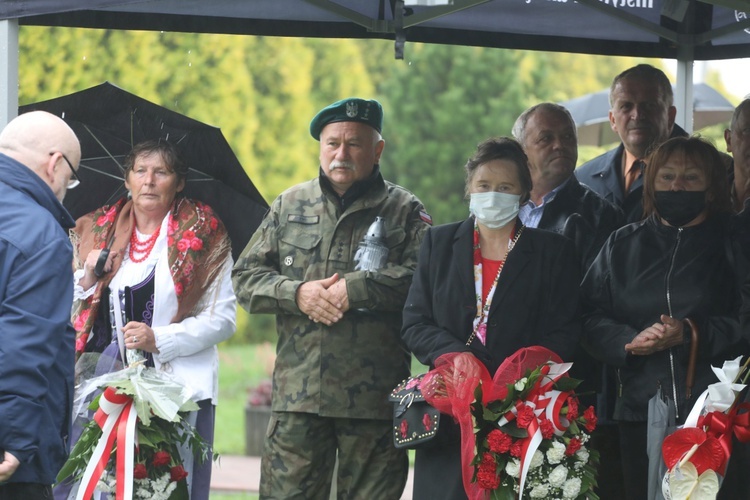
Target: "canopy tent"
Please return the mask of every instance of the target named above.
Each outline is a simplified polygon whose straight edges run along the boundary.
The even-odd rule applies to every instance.
[[[396,57],[400,56],[406,41],[611,55],[677,59],[678,63],[676,102],[679,122],[691,130],[692,61],[750,57],[750,14],[747,0],[543,0],[215,0],[209,2],[202,0],[0,0],[0,63],[0,84],[3,88],[0,105],[0,120],[14,116],[17,105],[17,24],[98,28],[289,36],[346,38],[382,38],[395,40]]]
[[[252,0],[83,0],[2,0],[0,4],[0,19],[18,18],[21,24],[38,25],[284,36],[403,39],[411,41],[494,47],[677,59],[683,50],[692,52],[695,60],[720,59],[750,56],[750,34],[743,31],[750,23],[745,9],[750,9],[747,0],[567,0]]]

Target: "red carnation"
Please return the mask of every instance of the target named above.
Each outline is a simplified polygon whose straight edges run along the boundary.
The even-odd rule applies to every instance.
[[[552,438],[554,434],[554,427],[551,421],[547,419],[543,419],[540,423],[540,430],[544,439],[548,440]]]
[[[575,437],[573,439],[572,437],[566,448],[565,455],[570,456],[571,456],[577,452],[581,447],[581,442],[579,438]]]
[[[491,470],[495,470],[497,465],[496,461],[493,454],[485,451],[482,455],[479,467],[481,469]]]
[[[574,397],[568,397],[567,402],[568,406],[568,410],[567,417],[570,421],[577,419],[579,415],[578,403],[578,399]]]
[[[585,425],[585,429],[590,433],[594,431],[596,427],[598,420],[593,406],[589,406],[584,413],[584,417],[586,422]]]
[[[500,484],[500,479],[496,472],[497,465],[495,460],[491,453],[484,453],[483,455],[477,471],[477,482],[481,488],[491,490],[497,489]]]
[[[148,475],[148,473],[145,464],[141,463],[137,463],[134,467],[133,472],[133,477],[136,479],[146,479]]]
[[[477,473],[477,482],[480,487],[484,489],[491,490],[497,489],[500,485],[500,478],[495,472],[487,470],[479,470]]]
[[[155,453],[153,460],[153,466],[158,467],[169,464],[171,460],[170,454],[166,451],[160,450]]]
[[[532,421],[536,418],[533,409],[529,406],[523,405],[518,409],[516,418],[517,420],[517,425],[522,428],[528,428]]]
[[[494,429],[488,434],[487,439],[488,444],[490,451],[497,453],[506,453],[509,451],[513,441],[511,437],[498,429]]]
[[[170,481],[175,482],[181,481],[187,477],[188,473],[184,469],[182,465],[178,465],[171,468],[170,473]]]
[[[518,440],[514,441],[510,448],[510,452],[511,456],[519,458],[521,457],[522,449],[522,442],[521,440]]]

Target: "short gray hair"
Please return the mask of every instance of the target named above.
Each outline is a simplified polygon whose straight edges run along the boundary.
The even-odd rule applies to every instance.
[[[576,140],[577,138],[577,131],[575,122],[568,109],[563,106],[556,103],[548,102],[543,102],[530,107],[523,112],[522,112],[513,125],[512,132],[513,137],[522,145],[524,145],[527,122],[534,113],[540,110],[556,113],[563,115],[568,119],[576,134]]]
[[[744,98],[744,99],[735,109],[732,116],[730,126],[730,130],[734,130],[735,127],[741,113],[746,109],[750,109],[750,94]]]

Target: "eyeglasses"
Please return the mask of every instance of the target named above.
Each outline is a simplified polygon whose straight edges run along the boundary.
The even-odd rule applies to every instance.
[[[74,188],[80,184],[80,179],[77,174],[76,170],[73,168],[72,164],[69,160],[64,153],[60,152],[62,157],[69,167],[72,173],[72,177],[68,180],[67,189],[71,189]],[[54,155],[54,153],[50,153],[50,157]]]

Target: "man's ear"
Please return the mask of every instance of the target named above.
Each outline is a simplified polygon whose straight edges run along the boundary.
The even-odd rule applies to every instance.
[[[731,145],[731,132],[729,129],[725,129],[724,133],[724,137],[726,144],[726,150],[729,154],[730,153],[732,152]]]
[[[55,173],[57,166],[57,153],[48,156],[46,162],[43,167],[42,172],[44,180],[48,183],[54,183],[55,179]]]
[[[668,109],[668,124],[670,133],[671,133],[675,122],[676,114],[676,107],[671,105]]]

